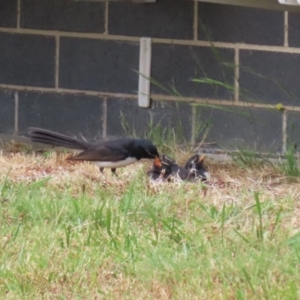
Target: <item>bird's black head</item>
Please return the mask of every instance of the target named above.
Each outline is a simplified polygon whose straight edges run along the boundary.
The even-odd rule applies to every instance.
[[[135,140],[132,147],[131,151],[135,156],[138,160],[145,158],[146,159],[154,159],[157,157],[159,157],[159,154],[157,149],[150,140],[142,139],[138,140]]]

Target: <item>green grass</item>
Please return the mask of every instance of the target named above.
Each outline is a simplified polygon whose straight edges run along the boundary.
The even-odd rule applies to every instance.
[[[286,176],[290,176],[291,178],[300,176],[300,169],[298,160],[296,156],[296,150],[294,147],[290,146],[289,146],[284,156],[285,160],[281,163],[281,170]]]
[[[236,201],[226,202],[221,189],[220,194],[204,193],[211,188],[200,185],[179,185],[151,188],[141,169],[130,183],[120,186],[105,188],[98,182],[85,186],[85,193],[73,190],[69,183],[63,188],[50,185],[47,179],[29,183],[15,183],[3,178],[0,185],[1,211],[0,298],[5,299],[299,299],[300,257],[300,238],[291,227],[290,221],[294,213],[293,195],[278,196],[275,201],[265,194],[263,189],[258,191],[241,187]],[[232,193],[229,188],[225,193]]]
[[[265,165],[273,166],[274,170],[276,168],[275,166],[267,156],[263,154],[261,154],[257,151],[251,149],[243,148],[240,147],[236,152],[228,152],[228,153],[232,158],[233,162],[237,164],[239,166],[246,168],[259,168]]]

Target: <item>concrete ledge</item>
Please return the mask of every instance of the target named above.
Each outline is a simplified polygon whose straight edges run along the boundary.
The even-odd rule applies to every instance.
[[[300,6],[294,5],[287,5],[281,4],[276,0],[197,0],[195,1],[202,2],[215,3],[227,5],[234,5],[250,7],[257,8],[267,9],[271,9],[285,11],[300,12]]]

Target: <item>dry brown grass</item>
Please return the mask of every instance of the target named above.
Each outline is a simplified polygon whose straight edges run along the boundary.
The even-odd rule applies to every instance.
[[[72,161],[66,159],[73,154],[69,154],[57,152],[51,152],[46,155],[40,154],[25,154],[21,152],[13,153],[0,153],[0,169],[2,178],[8,176],[8,178],[14,182],[30,182],[46,178],[50,178],[49,185],[63,186],[66,184],[71,184],[82,187],[82,184],[92,186],[94,182],[107,187],[113,186],[115,189],[127,186],[135,176],[137,172],[146,172],[151,166],[151,161],[142,161],[117,170],[117,176],[112,175],[109,169],[104,170],[104,176],[93,163]],[[212,178],[205,185],[206,195],[214,197],[216,206],[219,202],[228,201],[238,202],[241,190],[256,191],[264,191],[265,197],[270,197],[275,200],[279,197],[289,194],[297,201],[300,196],[300,179],[294,179],[292,183],[289,178],[275,171],[272,166],[266,165],[255,169],[240,167],[230,162],[221,163],[213,160],[205,160]],[[175,183],[170,183],[156,184],[161,189],[171,189],[175,186],[182,185],[179,180]],[[182,152],[177,155],[177,161],[182,165],[190,155],[190,153]],[[196,183],[185,183],[184,187],[188,189]],[[152,188],[150,182],[148,188]]]
[[[82,190],[92,191],[100,185],[105,188],[109,189],[113,189],[115,193],[121,194],[135,177],[137,172],[141,172],[145,173],[151,166],[152,162],[145,160],[129,166],[117,170],[118,177],[111,174],[109,169],[104,170],[104,175],[100,173],[98,168],[92,163],[88,162],[71,161],[67,159],[73,153],[54,152],[28,154],[21,152],[2,152],[0,156],[0,169],[2,178],[8,176],[8,178],[14,182],[30,182],[46,178],[50,178],[48,183],[50,186],[63,187],[67,184],[71,184],[74,195],[83,191]],[[261,192],[261,201],[268,199],[274,201],[289,194],[295,200],[295,214],[293,221],[296,227],[300,226],[300,204],[297,203],[300,199],[300,179],[295,179],[291,182],[290,178],[279,173],[271,166],[267,165],[257,168],[250,168],[240,167],[229,161],[223,162],[206,159],[206,164],[211,175],[211,180],[203,185],[202,194],[212,200],[211,204],[219,207],[225,203],[239,203],[242,201],[246,205],[253,201],[252,197],[249,201],[242,199],[245,191],[257,191]],[[157,193],[162,190],[173,190],[179,187],[188,193],[195,183],[185,183],[184,186],[180,180],[172,183],[160,183],[155,184],[148,182],[145,187],[150,194]],[[182,151],[176,154],[176,161],[182,165],[192,154]]]

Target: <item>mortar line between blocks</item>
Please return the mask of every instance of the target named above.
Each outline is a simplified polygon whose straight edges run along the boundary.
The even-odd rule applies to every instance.
[[[100,97],[121,98],[128,99],[134,101],[138,98],[136,94],[119,93],[111,92],[107,92],[86,90],[82,90],[62,88],[54,89],[56,88],[26,86],[9,84],[0,84],[0,90],[7,89],[14,91],[30,91],[37,92],[54,93],[77,94],[96,96]],[[195,103],[210,104],[229,106],[236,105],[234,106],[245,107],[243,106],[258,108],[266,108],[275,109],[273,104],[263,103],[252,103],[240,101],[237,103],[231,100],[225,99],[202,98],[188,97],[188,96],[183,98],[185,98],[187,102]],[[182,100],[182,97],[173,96],[157,94],[152,94],[151,97],[153,100],[157,100],[159,101],[163,100],[168,101],[175,101]],[[286,105],[285,108],[288,111],[300,111],[300,106],[292,106]]]
[[[198,1],[194,1],[194,12],[193,29],[193,35],[194,41],[197,41],[198,39]]]
[[[107,97],[104,97],[103,100],[103,104],[102,109],[103,107],[102,120],[102,138],[105,139],[107,138]]]
[[[240,52],[238,47],[236,47],[235,50],[235,58],[234,56],[235,70],[234,87],[234,100],[235,102],[239,102],[239,69],[239,54]]]
[[[18,129],[19,125],[18,119],[19,115],[18,113],[19,109],[19,95],[17,91],[15,93],[14,101],[15,103],[14,110],[15,108],[14,113],[14,134],[18,134],[19,128]]]
[[[283,137],[282,146],[282,150],[283,154],[286,152],[287,148],[287,112],[288,111],[284,110],[282,116],[283,114],[282,119],[282,136],[283,134],[282,139]]]
[[[105,1],[105,11],[104,26],[104,34],[107,35],[108,35],[108,26],[109,10],[109,1]]]
[[[60,52],[59,54],[60,46],[60,37],[58,36],[56,36],[55,41],[56,41],[55,58],[55,88],[58,89],[59,87],[59,58]]]
[[[284,13],[284,46],[287,47],[289,46],[288,39],[288,26],[289,28],[288,21],[288,13],[286,10]]]
[[[21,0],[17,0],[17,27],[19,30],[20,26],[21,12]]]
[[[102,33],[91,33],[69,32],[62,31],[44,30],[35,29],[19,28],[0,28],[0,32],[11,33],[15,33],[30,34],[48,36],[54,36],[67,37],[106,40],[122,41],[127,42],[139,43],[140,37],[131,36],[113,35],[106,34]],[[268,45],[261,45],[251,44],[237,43],[237,44],[225,42],[214,42],[213,45],[217,48],[224,48],[233,49],[237,47],[241,50],[250,50],[265,51],[287,53],[300,53],[300,48],[295,47],[291,47]],[[211,47],[211,41],[197,40],[165,39],[166,38],[153,38],[151,42],[155,43],[177,45],[197,46],[202,47]]]

